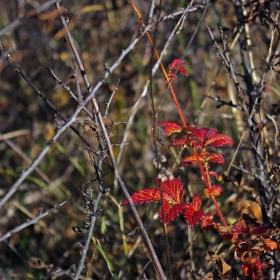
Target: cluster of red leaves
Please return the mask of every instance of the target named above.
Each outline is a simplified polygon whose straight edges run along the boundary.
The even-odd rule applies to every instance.
[[[205,216],[203,210],[200,210],[202,200],[197,193],[191,203],[183,203],[183,185],[179,179],[175,178],[175,179],[162,182],[156,178],[157,189],[145,189],[134,193],[131,197],[134,204],[139,204],[154,201],[162,201],[162,205],[159,209],[159,215],[161,222],[168,223],[181,213],[183,213],[186,222],[192,227],[201,220],[201,224],[202,228],[207,229],[211,226],[213,218],[212,214]],[[214,147],[219,147],[225,145],[231,145],[234,143],[227,135],[217,134],[217,130],[213,128],[182,127],[176,123],[172,122],[162,122],[157,125],[164,128],[164,134],[168,136],[176,132],[180,134],[172,141],[171,146],[175,146],[192,148],[194,147],[200,152],[196,155],[191,155],[184,158],[180,164],[180,166],[186,166],[192,163],[197,162],[203,163],[205,167],[205,171],[208,175],[219,176],[214,172],[209,170],[208,162],[215,162],[224,165],[224,160],[221,154],[215,153],[209,153],[205,148]],[[186,62],[179,59],[173,61],[169,66],[169,78],[174,79],[176,74],[171,75],[172,71],[177,70],[187,75],[186,69],[179,65]],[[212,196],[218,196],[222,193],[222,188],[218,186],[208,184],[208,185],[204,190],[204,194],[208,199]],[[121,205],[127,205],[129,201],[125,200]]]
[[[176,123],[172,122],[162,122],[157,125],[163,127],[164,131],[164,134],[168,136],[175,132],[179,132],[179,135],[175,137],[170,146],[174,146],[191,148],[195,146],[200,152],[198,155],[199,161],[203,163],[214,162],[221,164],[224,164],[224,159],[221,154],[215,153],[210,153],[206,151],[206,148],[213,147],[218,147],[226,145],[233,145],[233,142],[231,138],[225,135],[221,134],[217,134],[217,130],[213,128],[205,128],[189,127],[183,128]],[[186,166],[192,163],[197,162],[198,158],[194,155],[191,155],[184,158],[179,166]]]
[[[184,191],[183,188],[183,184],[180,179],[176,178],[171,179],[173,180],[168,179],[163,182],[157,179],[155,181],[157,188],[151,188],[138,191],[132,194],[131,198],[134,204],[139,204],[156,201],[163,201],[162,206],[159,207],[159,213],[160,221],[168,224],[171,221],[176,217],[183,213],[186,222],[192,227],[202,219],[205,219],[204,212],[200,209],[202,200],[200,199],[198,194],[195,195],[191,203],[184,203],[183,200]],[[124,200],[121,205],[123,206],[128,204],[128,200]],[[162,191],[161,193],[160,188]]]
[[[269,237],[279,233],[279,229],[272,225],[273,224],[267,225],[262,224],[262,214],[260,206],[257,202],[247,201],[238,203],[237,208],[238,220],[231,226],[224,227],[214,223],[212,225],[219,233],[224,240],[233,242],[235,246],[235,259],[241,260],[243,264],[242,265],[243,272],[246,277],[251,276],[253,280],[256,279],[262,279],[262,270],[268,267],[269,265],[263,261],[262,256],[268,251],[274,251],[278,250],[278,244]]]
[[[156,201],[163,203],[159,208],[159,213],[160,221],[167,224],[182,213],[186,222],[192,227],[201,220],[201,227],[205,230],[216,229],[224,240],[231,241],[235,246],[235,259],[241,260],[243,272],[246,277],[251,276],[252,280],[262,279],[262,269],[267,268],[268,264],[263,261],[262,256],[268,251],[274,251],[278,250],[278,244],[269,237],[275,234],[279,234],[280,230],[273,225],[262,225],[262,213],[259,204],[255,202],[247,201],[238,204],[237,209],[238,220],[232,226],[225,226],[227,222],[223,221],[224,226],[214,222],[212,214],[204,215],[204,211],[200,210],[202,201],[199,195],[195,194],[191,203],[187,203],[183,202],[184,191],[182,182],[178,178],[168,179],[163,182],[157,178],[155,181],[157,188],[146,189],[135,192],[131,197],[134,204],[139,204]],[[173,133],[178,133],[170,146],[184,147],[192,149],[195,153],[186,157],[181,161],[180,166],[186,166],[193,163],[198,163],[206,184],[204,191],[205,198],[212,198],[215,202],[215,196],[219,196],[222,192],[222,188],[212,184],[208,177],[211,175],[217,178],[219,176],[214,172],[209,170],[209,163],[214,162],[220,164],[224,164],[224,160],[223,156],[217,153],[209,152],[206,149],[210,147],[218,147],[226,145],[233,145],[232,139],[226,135],[218,134],[216,129],[212,128],[200,128],[187,126],[183,127],[176,123],[172,122],[162,122],[157,125],[163,128],[164,134],[169,136]],[[213,279],[214,276],[219,276],[221,280],[228,276],[230,268],[224,261],[214,254],[213,261],[215,265],[214,271],[209,274],[209,279]],[[169,71],[167,75],[166,82],[170,83],[177,77],[175,73],[180,72],[188,76],[187,70],[181,65],[188,63],[180,59],[175,59],[169,66]],[[121,205],[127,205],[129,201],[125,200]]]
[[[181,161],[180,166],[186,166],[195,162],[199,162],[204,164],[205,174],[213,176],[217,178],[219,176],[214,171],[210,171],[208,163],[213,162],[220,164],[224,164],[224,160],[223,156],[217,153],[209,153],[206,149],[210,147],[218,147],[226,145],[232,145],[233,143],[232,139],[225,135],[221,134],[217,134],[217,130],[213,128],[207,128],[187,127],[183,128],[176,123],[172,122],[162,122],[157,125],[164,128],[164,134],[168,136],[175,132],[179,133],[172,142],[170,146],[177,146],[182,147],[193,148],[197,149],[198,153],[190,155],[186,157]],[[218,196],[222,193],[222,188],[218,186],[212,185],[208,184],[204,191],[204,195],[208,198],[212,196]]]

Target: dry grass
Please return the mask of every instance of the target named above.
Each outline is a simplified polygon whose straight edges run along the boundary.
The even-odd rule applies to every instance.
[[[0,59],[0,200],[42,150],[63,123],[19,75],[6,58],[7,53],[11,53],[11,59],[66,119],[70,119],[78,104],[52,77],[44,65],[52,69],[62,82],[76,92],[75,80],[71,79],[74,69],[73,54],[65,39],[61,22],[58,16],[46,20],[36,15],[25,20],[15,28],[0,38],[4,52]],[[38,215],[41,208],[45,212],[66,199],[66,203],[59,211],[22,230],[0,244],[0,267],[13,279],[70,279],[67,275],[50,278],[45,269],[33,269],[28,264],[29,257],[38,257],[43,262],[66,270],[79,263],[81,252],[80,244],[85,242],[86,235],[73,232],[72,226],[83,225],[84,220],[82,195],[78,189],[96,178],[85,144],[69,128],[54,144],[38,166],[0,210],[1,235]],[[220,103],[204,96],[207,95],[240,104],[240,99],[227,70],[220,58],[201,19],[204,9],[189,13],[179,33],[174,36],[163,59],[165,67],[175,58],[183,55],[188,64],[189,78],[180,76],[173,83],[187,123],[201,127],[214,127],[234,140],[235,147],[221,150],[226,162],[224,167],[217,166],[216,172],[220,174],[225,172],[238,144],[244,129],[248,128],[248,115],[229,106],[217,107]],[[155,272],[137,225],[129,207],[119,207],[125,197],[120,188],[113,189],[114,177],[109,167],[103,166],[104,186],[112,189],[102,197],[99,208],[103,209],[95,224],[93,238],[85,262],[87,270],[83,279],[112,279],[112,274],[121,279],[147,279],[156,279]],[[128,1],[99,1],[61,1],[69,13],[69,28],[91,84],[95,85],[104,73],[104,59],[110,67],[140,31],[140,23]],[[265,68],[273,33],[276,38],[272,46],[271,66],[277,62],[277,57],[272,57],[278,50],[278,34],[270,23],[270,30],[262,26],[258,18],[248,24],[251,45],[244,53],[253,55],[255,86],[265,74],[260,105],[260,119],[267,122],[260,134],[262,151],[269,171],[273,163],[279,165],[279,146],[274,146],[275,126],[265,115],[271,115],[279,124],[279,92],[278,73]],[[147,39],[144,35],[137,45],[123,60],[98,91],[97,100],[103,115],[107,103],[118,81],[118,88],[111,103],[108,117],[115,122],[126,122],[131,114],[132,108],[138,99],[149,76],[153,51]],[[137,190],[154,186],[153,181],[157,174],[152,162],[155,157],[152,138],[153,114],[150,95],[146,94],[139,104],[118,169],[130,193]],[[168,238],[170,245],[172,279],[190,279],[190,268],[206,273],[209,269],[208,249],[224,252],[231,246],[214,233],[202,232],[197,226],[190,230],[181,217],[167,226]],[[218,27],[222,26],[228,38],[228,52],[240,84],[248,90],[248,81],[239,76],[245,74],[241,54],[242,39],[236,41],[237,29],[241,26],[237,19],[234,6],[228,1],[216,1],[206,9],[205,21],[212,29],[216,40],[220,43]],[[235,218],[235,206],[237,202],[246,199],[258,198],[258,190],[253,177],[231,168],[229,175],[231,182],[221,182],[224,191],[219,200],[222,210],[230,224]],[[158,205],[145,205],[137,207],[163,268],[167,271],[165,251],[166,246],[162,226],[156,216]],[[164,97],[158,116],[159,121],[179,121],[178,114],[169,93],[161,71],[157,71],[152,81],[152,91],[156,110]],[[39,5],[36,1],[27,1],[21,9],[20,4],[26,1],[0,1],[0,30]],[[202,190],[203,183],[198,181],[200,174],[196,166],[180,169],[175,163],[174,174],[181,177],[185,184],[188,197]],[[241,160],[245,169],[252,173],[258,173],[247,130],[234,164],[238,166]],[[180,17],[175,17],[160,23],[152,33],[157,49],[160,53]],[[187,1],[166,1],[159,12],[158,5],[153,19],[160,12],[160,18],[188,5]],[[74,126],[94,148],[98,149],[98,140],[94,131],[86,131],[77,121]],[[225,253],[225,259],[232,267],[232,277],[242,277],[241,265],[233,260],[233,252]],[[123,139],[124,123],[109,128],[112,143],[117,143]],[[160,152],[167,156],[169,168],[176,162],[172,150],[168,148],[171,140],[166,138]],[[151,1],[137,1],[136,4],[146,20]],[[206,200],[203,207],[206,212],[216,212]],[[76,121],[90,120],[83,111]],[[87,90],[79,76],[83,96],[87,97]],[[120,149],[117,145],[113,150],[116,158]],[[277,194],[272,209],[278,209]],[[250,92],[245,98],[247,103],[254,93]],[[278,174],[273,179],[276,185],[279,180]],[[88,104],[87,109],[92,113],[92,105]],[[193,6],[203,4],[195,0]],[[99,190],[94,182],[94,193]],[[55,10],[55,4],[49,10]]]

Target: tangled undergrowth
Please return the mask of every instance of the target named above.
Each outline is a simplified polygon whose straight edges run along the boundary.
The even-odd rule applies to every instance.
[[[1,2],[0,19],[0,213],[0,278],[8,279],[197,279],[279,279],[279,170],[280,145],[279,122],[279,17],[280,7],[278,1],[121,1],[64,0]]]

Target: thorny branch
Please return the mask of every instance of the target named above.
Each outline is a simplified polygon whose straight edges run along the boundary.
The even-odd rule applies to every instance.
[[[155,268],[161,279],[165,279],[166,277],[161,266],[148,235],[142,222],[140,218],[133,202],[119,174],[117,166],[112,148],[110,139],[100,111],[99,106],[96,99],[94,94],[91,99],[94,111],[96,115],[98,123],[102,132],[105,141],[107,145],[108,152],[110,156],[112,163],[115,177],[118,181],[130,205],[135,218],[141,230],[142,234],[147,246],[150,253],[150,256],[153,261]],[[78,53],[76,49],[72,38],[64,18],[62,14],[60,16],[63,25],[66,31],[66,37],[70,45],[85,83],[86,86],[89,91],[90,96],[92,95],[92,91],[85,71],[82,63]],[[111,70],[116,63],[106,71],[101,80],[98,84],[103,83],[109,74],[113,72]],[[81,271],[81,267],[82,261],[80,261],[77,273],[75,277],[77,280]],[[138,36],[139,39],[148,31],[150,27],[148,26],[141,32],[141,36]],[[91,234],[89,233],[93,231],[94,222],[92,223],[88,236],[88,241]],[[60,9],[59,2],[61,1],[57,1],[57,7],[59,11],[59,7]],[[84,251],[85,255],[87,250]]]

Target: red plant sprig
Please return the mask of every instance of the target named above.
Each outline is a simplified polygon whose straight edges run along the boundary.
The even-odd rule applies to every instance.
[[[164,218],[166,224],[172,221],[176,217],[183,213],[186,222],[192,227],[196,224],[202,219],[206,220],[207,218],[202,210],[200,210],[201,205],[202,201],[198,194],[195,195],[191,203],[183,203],[183,196],[184,193],[183,188],[183,184],[180,179],[176,178],[171,179],[173,180],[168,179],[162,183],[159,179],[154,180],[157,186],[158,187],[161,185],[163,202],[163,207],[159,207],[159,213],[160,221],[164,223]],[[131,198],[134,204],[139,204],[151,202],[156,202],[161,200],[160,196],[160,192],[159,188],[148,188],[146,189],[140,190],[132,194]],[[129,203],[125,199],[121,205],[124,206]]]
[[[179,72],[185,75],[186,76],[188,76],[188,73],[185,67],[181,65],[183,65],[183,64],[187,65],[189,64],[185,61],[177,58],[172,61],[172,63],[170,63],[168,67],[169,69],[168,76],[169,80],[167,81],[166,79],[166,82],[172,82],[175,78],[176,80],[177,76],[174,72]]]
[[[215,153],[209,153],[206,149],[210,147],[218,147],[226,145],[232,145],[233,143],[230,137],[222,134],[217,134],[217,130],[213,128],[203,128],[191,127],[183,128],[176,123],[172,122],[162,122],[157,125],[163,127],[164,134],[168,136],[176,132],[180,134],[172,141],[171,146],[187,147],[195,149],[197,153],[186,157],[181,161],[180,166],[186,166],[195,162],[199,164],[204,164],[203,171],[207,177],[202,178],[206,181],[206,188],[204,189],[204,193],[207,198],[221,195],[222,189],[217,186],[211,186],[208,177],[210,175],[217,177],[217,174],[214,172],[209,170],[209,162],[215,162],[219,164],[224,164],[224,159],[221,154]]]
[[[265,252],[278,250],[278,244],[269,237],[275,230],[279,235],[279,230],[275,229],[273,225],[262,225],[260,221],[260,211],[253,202],[246,202],[240,206],[237,210],[239,217],[237,222],[231,226],[227,226],[226,222],[220,209],[215,197],[222,193],[222,188],[215,185],[211,186],[210,175],[217,177],[218,176],[214,171],[210,171],[209,163],[214,162],[220,164],[224,164],[224,158],[220,154],[207,151],[208,147],[218,147],[226,145],[234,145],[231,138],[222,134],[217,134],[217,130],[213,128],[206,128],[188,127],[182,116],[175,97],[175,102],[184,125],[183,127],[176,123],[172,122],[162,122],[157,125],[163,128],[164,134],[169,136],[173,133],[179,133],[169,146],[177,146],[192,149],[193,154],[186,157],[181,161],[180,166],[186,166],[193,163],[197,163],[201,171],[203,179],[206,185],[204,189],[204,194],[206,198],[212,198],[222,222],[223,226],[214,222],[212,214],[205,215],[201,208],[202,200],[198,194],[195,194],[191,203],[183,203],[183,183],[177,178],[163,182],[157,179],[156,184],[161,189],[147,189],[136,192],[132,196],[132,201],[136,204],[144,203],[154,201],[162,201],[162,207],[159,208],[159,215],[161,222],[168,223],[178,216],[183,213],[186,222],[192,227],[200,221],[201,228],[205,230],[216,229],[224,240],[233,242],[235,246],[235,258],[242,261],[242,269],[245,276],[251,276],[253,280],[262,279],[262,269],[267,268],[268,264],[262,262],[262,257]],[[177,77],[172,71],[174,70],[181,72],[187,76],[187,70],[180,65],[187,62],[176,59],[169,66],[169,74],[165,75],[166,81],[169,85],[173,96],[177,97],[170,83]],[[128,201],[124,201],[121,205],[126,205]]]
[[[184,158],[180,164],[180,166],[186,166],[192,163],[197,162],[202,173],[202,177],[206,184],[206,188],[204,189],[204,193],[207,198],[211,197],[215,205],[225,227],[226,223],[214,196],[219,196],[223,190],[220,187],[211,185],[209,177],[211,175],[217,177],[216,173],[209,170],[209,162],[215,162],[220,164],[224,164],[224,160],[221,154],[215,153],[209,153],[205,148],[213,147],[217,147],[225,145],[231,145],[234,143],[227,135],[217,134],[217,130],[213,128],[204,128],[190,127],[184,122],[184,127],[182,127],[178,124],[173,122],[162,122],[157,125],[163,127],[164,134],[168,136],[176,132],[180,134],[172,141],[171,146],[178,146],[192,148],[195,154]],[[168,223],[182,212],[184,212],[184,217],[191,227],[192,226],[204,217],[203,211],[197,209],[200,208],[201,200],[198,195],[194,197],[193,204],[185,204],[176,196],[176,200],[172,194],[163,181],[162,190],[163,207],[159,209],[160,218],[163,223],[165,216],[165,222]],[[132,195],[132,199],[136,205],[137,204],[153,201],[160,201],[161,198],[159,189],[146,189],[137,192]],[[187,64],[187,62],[180,59],[175,59],[169,66],[169,71],[167,76],[165,75],[166,81],[171,87],[171,81],[176,78],[174,71],[180,72],[187,76],[188,75],[187,71],[181,64]],[[121,205],[126,205],[126,200]]]
[[[235,246],[234,258],[242,262],[242,267],[243,273],[246,277],[250,276],[254,280],[263,279],[262,274],[262,270],[270,265],[262,261],[262,256],[268,251],[278,251],[278,244],[270,238],[270,236],[279,235],[280,229],[272,224],[262,224],[262,211],[260,206],[257,202],[251,201],[246,201],[238,203],[237,208],[238,220],[230,226],[225,227],[214,223],[212,224],[213,228],[217,230],[220,235],[224,240],[232,242]]]

